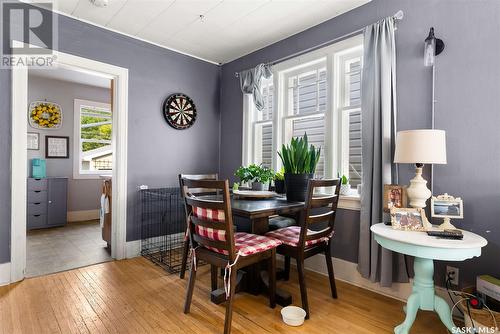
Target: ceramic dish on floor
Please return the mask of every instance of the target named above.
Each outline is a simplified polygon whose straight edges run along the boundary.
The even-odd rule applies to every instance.
[[[303,325],[306,314],[305,310],[299,307],[295,306],[286,306],[288,307],[284,307],[281,311],[282,318],[285,323],[290,326],[298,326]]]

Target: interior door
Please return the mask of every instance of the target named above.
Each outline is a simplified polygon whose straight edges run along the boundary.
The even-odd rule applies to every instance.
[[[67,223],[67,178],[48,178],[48,196],[47,225],[52,226],[61,226]]]

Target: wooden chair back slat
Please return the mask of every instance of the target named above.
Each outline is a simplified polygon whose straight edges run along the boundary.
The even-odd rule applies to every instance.
[[[218,174],[214,173],[212,174],[179,174],[179,180],[183,179],[181,178],[192,180],[218,180]],[[188,190],[193,194],[199,194],[197,195],[205,194],[209,194],[216,193],[216,189],[193,188],[192,188]],[[181,187],[182,189],[182,184]]]
[[[310,207],[313,208],[325,207],[326,206],[331,205],[333,198],[336,195],[329,195],[331,196],[326,196],[316,197],[311,199]]]
[[[318,239],[324,237],[330,237],[331,235],[331,230],[328,228],[325,229],[320,231],[313,231],[315,232],[310,231],[305,237],[305,239],[306,241]]]
[[[209,209],[213,209],[224,210],[225,206],[224,202],[222,201],[215,201],[211,200],[197,199],[195,197],[191,197],[189,196],[194,196],[188,192],[185,198],[186,203],[190,206],[193,207],[197,207]]]
[[[193,215],[189,218],[191,218],[191,223],[195,225],[195,226],[199,226],[207,228],[211,228],[215,230],[223,230],[225,231],[226,226],[225,222],[214,221],[210,220],[199,219],[199,218]]]
[[[331,217],[330,216],[334,214],[334,213],[333,209],[332,211],[328,211],[324,213],[316,215],[312,215],[308,217],[307,218],[308,224],[309,226],[321,223],[327,222],[329,221]]]
[[[193,239],[196,243],[201,245],[205,247],[210,247],[215,248],[226,251],[229,253],[229,249],[227,249],[227,243],[224,241],[219,241],[211,239],[205,238],[197,234],[193,233]]]

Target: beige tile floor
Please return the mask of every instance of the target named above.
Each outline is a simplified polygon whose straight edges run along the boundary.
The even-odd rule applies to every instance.
[[[29,231],[27,235],[27,254],[26,277],[33,277],[80,267],[113,260],[106,248],[106,242],[102,240],[99,221],[90,221],[88,222],[70,223],[64,227],[52,228]]]

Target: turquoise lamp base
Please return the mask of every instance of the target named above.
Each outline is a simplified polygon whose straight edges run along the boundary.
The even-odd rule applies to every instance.
[[[451,312],[449,306],[445,300],[435,294],[433,277],[434,271],[434,264],[432,259],[421,258],[415,257],[414,264],[414,270],[415,274],[413,284],[412,293],[408,298],[406,306],[403,308],[406,314],[404,322],[397,326],[393,331],[397,334],[407,334],[409,331],[416,317],[418,310],[436,311],[444,325],[452,332],[455,325],[453,322]]]

